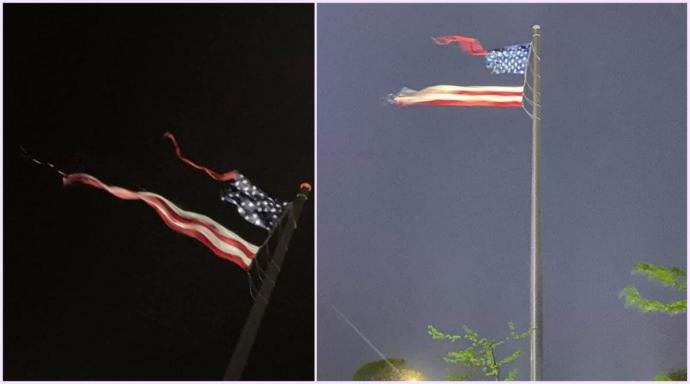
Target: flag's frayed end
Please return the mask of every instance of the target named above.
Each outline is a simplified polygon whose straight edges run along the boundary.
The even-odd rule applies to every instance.
[[[398,92],[393,94],[393,93],[387,95],[386,100],[387,104],[395,105],[400,106],[404,106],[408,104],[400,99],[416,93],[419,91],[405,87],[404,87]]]
[[[477,39],[471,37],[456,35],[450,35],[448,36],[432,37],[432,40],[438,45],[447,45],[453,43],[457,43],[460,49],[465,52],[471,55],[476,56],[486,56],[487,52],[485,49]]]
[[[390,93],[382,98],[382,101],[383,105],[394,105],[396,104],[396,100],[397,94]]]
[[[419,91],[410,88],[404,87],[395,95],[396,99],[398,97],[402,97],[410,95],[418,92]]]
[[[28,160],[35,164],[40,166],[44,166],[50,168],[62,177],[65,177],[66,173],[61,170],[51,163],[42,161],[30,155],[28,151],[22,146],[19,146],[20,149],[22,153],[21,156],[26,160]]]
[[[404,104],[400,102],[399,98],[418,92],[416,90],[405,87],[403,87],[399,92],[395,93],[388,94],[384,99],[387,104],[396,105],[401,105]]]
[[[204,172],[213,179],[217,181],[229,181],[237,179],[237,171],[233,170],[227,172],[221,173],[217,172],[206,167],[195,163],[182,155],[181,150],[173,134],[169,132],[165,132],[163,137],[170,140],[174,148],[176,156],[183,162],[191,167]]]

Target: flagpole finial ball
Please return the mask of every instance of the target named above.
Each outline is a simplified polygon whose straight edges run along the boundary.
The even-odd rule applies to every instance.
[[[309,183],[305,182],[304,182],[300,184],[300,189],[306,190],[306,191],[310,192],[312,191],[312,187]]]

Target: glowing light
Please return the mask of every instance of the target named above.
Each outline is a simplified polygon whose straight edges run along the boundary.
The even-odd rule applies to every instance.
[[[415,382],[420,381],[424,381],[425,379],[421,372],[409,369],[403,369],[400,376],[400,380],[402,381]]]

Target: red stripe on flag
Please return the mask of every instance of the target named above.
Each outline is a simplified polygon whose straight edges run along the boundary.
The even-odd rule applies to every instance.
[[[452,35],[448,36],[432,37],[432,38],[437,45],[447,45],[454,42],[458,43],[459,48],[469,54],[475,56],[486,56],[488,53],[477,39],[470,37],[463,36],[457,35]]]
[[[102,189],[121,199],[128,200],[141,200],[154,209],[169,228],[174,231],[188,236],[198,240],[219,257],[234,262],[244,270],[248,270],[256,252],[249,249],[241,238],[206,216],[183,210],[161,196],[146,192],[135,192],[116,186],[109,186],[92,176],[85,174],[68,174],[63,179],[63,184],[68,185],[78,182],[97,188]],[[227,233],[238,238],[234,240],[223,232]],[[257,246],[249,245],[254,247],[258,250]]]
[[[479,107],[521,107],[523,100],[523,87],[487,86],[463,86],[438,85],[427,87],[418,91],[406,88],[402,90],[390,99],[391,102],[403,107],[414,105],[428,105],[445,106],[468,107],[478,106]]]
[[[491,92],[483,91],[452,91],[448,94],[463,95],[488,96],[523,96],[523,92],[517,91],[519,92],[499,91],[489,91]]]
[[[523,104],[520,102],[501,102],[479,101],[468,101],[446,100],[432,100],[428,101],[409,103],[397,102],[397,104],[401,106],[418,105],[450,106],[461,107],[471,107],[475,106],[484,107],[519,107]]]
[[[188,159],[181,154],[181,150],[173,134],[169,132],[165,132],[164,137],[169,139],[173,145],[177,156],[180,160],[194,168],[203,171],[208,175],[215,180],[220,181],[228,181],[236,179],[236,171],[234,170],[223,173],[219,173],[204,166],[199,165]]]
[[[165,206],[167,212],[176,220],[184,223],[200,225],[206,228],[219,238],[224,242],[234,246],[244,253],[246,257],[253,259],[254,255],[244,244],[234,239],[225,236],[222,232],[218,231],[215,227],[202,222],[193,220],[179,215],[173,210],[168,207],[167,202],[155,196],[148,195],[141,199],[151,206],[154,206],[144,199],[152,199],[157,201],[157,205]]]
[[[226,252],[217,247],[205,236],[199,232],[191,229],[178,226],[167,219],[165,214],[161,211],[166,211],[163,207],[156,204],[149,203],[147,200],[143,200],[157,212],[163,221],[171,230],[191,237],[197,240],[203,244],[219,257],[232,262],[236,264],[246,271],[249,269],[250,264],[248,264],[238,256],[234,254]],[[170,214],[170,211],[165,212]],[[251,255],[252,260],[254,255]]]

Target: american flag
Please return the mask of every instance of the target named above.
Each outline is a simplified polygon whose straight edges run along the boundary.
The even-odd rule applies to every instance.
[[[80,173],[64,174],[63,179],[64,186],[79,183],[104,190],[123,200],[141,200],[156,211],[166,225],[172,230],[198,240],[218,256],[236,264],[246,271],[249,269],[260,247],[248,242],[207,216],[193,212],[184,210],[180,208],[161,195],[149,192],[135,192],[121,187],[107,185],[91,175]]]
[[[496,49],[489,51],[486,57],[487,67],[495,74],[525,74],[529,55],[529,44],[518,44]]]
[[[221,199],[226,202],[236,205],[238,213],[246,220],[251,223],[270,231],[277,223],[288,203],[270,197],[264,192],[251,183],[244,175],[237,173],[235,179],[231,182],[229,187],[223,192]]]
[[[404,88],[399,92],[391,97],[391,102],[399,106],[422,105],[449,106],[460,107],[482,106],[485,107],[522,107],[523,86],[468,86],[438,85],[425,88],[418,91],[408,88]]]
[[[221,193],[221,200],[237,206],[237,211],[246,221],[270,231],[278,222],[284,210],[290,203],[272,198],[260,189],[254,185],[243,175],[236,170],[220,173],[201,165],[199,165],[182,155],[181,150],[173,134],[166,132],[163,136],[170,140],[174,147],[176,156],[187,165],[204,172],[216,181],[228,181],[230,186]]]
[[[125,200],[141,200],[156,211],[163,221],[171,230],[196,239],[218,256],[236,264],[247,272],[261,247],[250,243],[207,216],[182,209],[161,195],[144,191],[136,192],[117,186],[107,185],[95,177],[84,173],[74,173],[68,174],[56,169],[63,178],[64,185],[81,184],[104,190],[116,197]],[[273,199],[249,182],[247,178],[235,170],[221,173],[197,164],[183,156],[175,137],[167,131],[164,136],[172,142],[177,157],[186,164],[205,173],[215,181],[230,182],[230,186],[222,194],[221,200],[237,205],[238,211],[245,220],[270,231],[279,221],[284,211],[289,207],[289,203]],[[34,159],[37,164],[44,164],[55,169],[54,165]]]
[[[494,74],[525,74],[529,56],[530,48],[530,44],[524,44],[512,45],[487,51],[483,47],[477,39],[465,36],[454,35],[450,36],[442,36],[433,38],[434,42],[439,45],[447,45],[453,43],[457,43],[460,49],[473,56],[484,56],[486,60],[486,67]]]

